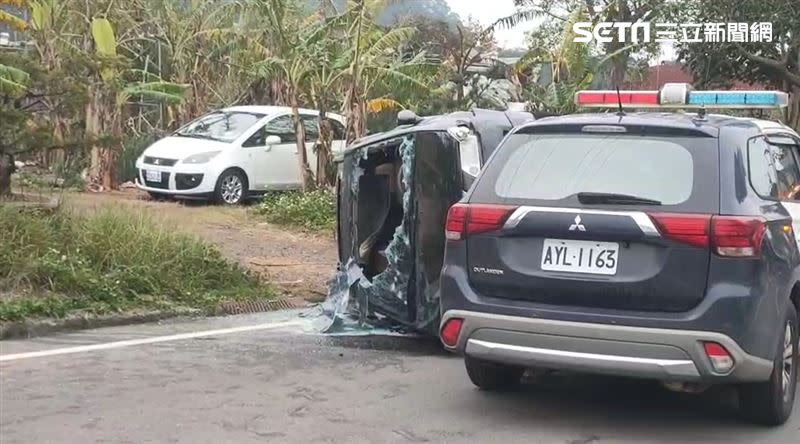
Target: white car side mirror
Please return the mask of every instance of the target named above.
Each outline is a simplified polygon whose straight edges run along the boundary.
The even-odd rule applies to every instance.
[[[279,136],[275,135],[270,135],[266,137],[265,142],[265,146],[270,147],[273,145],[276,145],[281,143],[281,139]]]

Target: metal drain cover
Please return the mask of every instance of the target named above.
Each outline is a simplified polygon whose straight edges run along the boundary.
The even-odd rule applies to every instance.
[[[279,299],[277,300],[238,301],[225,302],[219,306],[217,311],[221,314],[239,314],[254,313],[294,309],[307,307],[304,301],[296,299]]]

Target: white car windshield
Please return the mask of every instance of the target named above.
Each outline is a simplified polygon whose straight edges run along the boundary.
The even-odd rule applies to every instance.
[[[177,136],[201,138],[230,143],[234,141],[257,122],[263,118],[263,114],[240,112],[228,112],[220,111],[208,114],[197,119],[184,126],[175,133]]]

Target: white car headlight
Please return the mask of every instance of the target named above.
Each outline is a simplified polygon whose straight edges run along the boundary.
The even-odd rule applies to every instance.
[[[207,152],[195,154],[188,157],[182,160],[182,163],[187,164],[203,164],[208,162],[220,153],[222,151],[210,151],[212,152]]]

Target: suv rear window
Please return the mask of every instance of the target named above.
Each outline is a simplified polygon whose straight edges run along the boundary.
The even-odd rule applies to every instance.
[[[541,134],[515,134],[508,138],[488,167],[473,196],[473,201],[497,202],[554,206],[558,205],[579,206],[577,193],[604,193],[634,196],[661,202],[662,206],[697,212],[713,210],[718,203],[718,163],[716,139],[706,137],[640,136],[633,135],[580,133],[562,134],[545,133]]]

